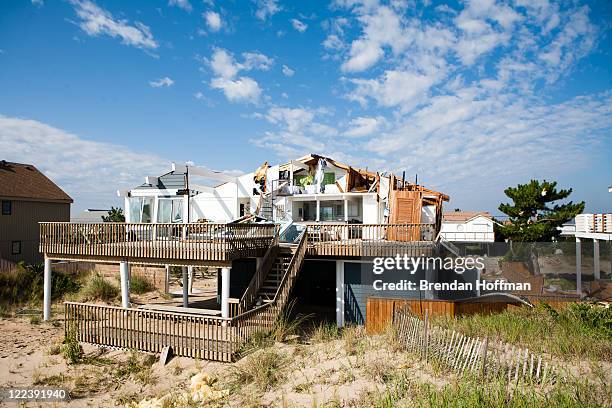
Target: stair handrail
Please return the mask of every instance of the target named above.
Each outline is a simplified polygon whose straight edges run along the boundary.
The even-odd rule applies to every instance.
[[[256,298],[257,294],[273,265],[278,253],[279,245],[280,229],[278,225],[271,243],[263,257],[262,261],[256,270],[244,293],[240,299],[238,306],[238,314],[242,313],[248,310],[252,305]]]
[[[296,277],[306,255],[307,241],[307,235],[306,230],[302,231],[299,243],[285,272],[273,299],[268,303],[258,306],[239,314],[231,319],[231,325],[237,328],[237,335],[234,339],[233,344],[235,350],[239,349],[242,343],[247,341],[250,335],[258,331],[262,328],[268,329],[272,329],[277,318],[284,305],[286,297],[292,288]]]
[[[286,296],[293,286],[293,281],[298,273],[306,254],[308,234],[307,233],[307,228],[301,234],[300,240],[287,268],[279,284],[272,303],[276,304],[281,294],[281,290],[286,291]],[[287,287],[284,283],[291,278],[292,280]],[[283,303],[278,310],[280,310],[284,305]]]

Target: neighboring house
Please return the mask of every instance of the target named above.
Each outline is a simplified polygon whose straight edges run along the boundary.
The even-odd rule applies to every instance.
[[[481,243],[494,242],[494,229],[492,217],[488,212],[470,212],[457,211],[444,213],[440,234],[441,237],[448,241],[455,242],[466,242]]]
[[[600,241],[607,242],[612,242],[612,213],[603,213],[601,214],[578,214],[575,218],[573,224],[567,223],[558,228],[561,232],[562,236],[570,237],[571,236],[575,237],[576,245],[576,256],[578,260],[576,263],[577,285],[577,294],[582,297],[582,263],[580,260],[583,252],[581,248],[582,242],[587,242],[592,241],[593,261],[593,277],[595,281],[600,281],[602,273],[600,254]],[[612,273],[612,245],[608,245],[610,253],[608,257],[610,265],[610,273]]]
[[[23,261],[30,263],[42,261],[43,257],[39,250],[39,222],[52,221],[68,221],[70,217],[70,205],[73,201],[66,193],[32,165],[0,161],[0,199],[1,203],[0,222],[0,257],[14,262]]]

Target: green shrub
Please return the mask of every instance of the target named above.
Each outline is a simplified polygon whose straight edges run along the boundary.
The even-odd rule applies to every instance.
[[[145,277],[135,275],[130,278],[130,291],[136,294],[142,294],[153,291],[155,288],[154,284],[150,280]]]
[[[83,355],[83,350],[79,343],[77,339],[76,327],[70,326],[67,331],[63,344],[60,347],[60,351],[66,360],[71,364],[76,364],[80,362]]]
[[[16,306],[29,303],[39,304],[43,301],[44,287],[44,268],[42,263],[38,264],[27,264],[20,262],[15,269],[4,273],[0,274],[0,303],[11,306]],[[57,299],[61,298],[68,293],[74,293],[78,291],[80,287],[79,283],[71,276],[58,272],[52,272],[52,299]]]
[[[89,277],[79,293],[81,300],[86,301],[96,300],[109,301],[113,300],[118,297],[120,292],[119,287],[99,275],[95,275],[90,278]]]

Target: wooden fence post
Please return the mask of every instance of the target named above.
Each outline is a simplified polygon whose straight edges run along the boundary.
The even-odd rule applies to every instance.
[[[483,378],[486,374],[486,364],[487,360],[488,344],[489,340],[487,336],[486,338],[485,336],[484,343],[482,354],[482,358],[481,375]]]

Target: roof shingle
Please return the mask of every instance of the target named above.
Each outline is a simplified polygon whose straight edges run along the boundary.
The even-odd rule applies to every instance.
[[[71,203],[74,201],[65,192],[48,178],[33,165],[10,162],[2,160],[0,163],[0,196],[6,198],[28,200],[36,200]]]

